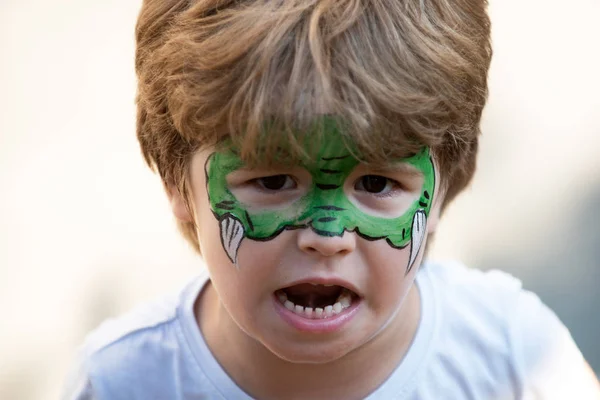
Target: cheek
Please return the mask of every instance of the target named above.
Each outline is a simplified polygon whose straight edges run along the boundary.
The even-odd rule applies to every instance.
[[[235,268],[231,263],[223,248],[220,237],[220,231],[216,218],[208,212],[206,215],[200,215],[198,223],[198,234],[201,251],[204,262],[209,271],[214,283],[218,283],[223,280],[221,276],[225,275],[225,277],[231,273]]]
[[[202,256],[204,263],[210,274],[213,285],[219,294],[227,292],[235,291],[235,284],[237,277],[237,272],[236,268],[229,259],[223,247],[221,240],[221,234],[218,221],[208,206],[208,200],[203,199],[196,204],[197,208],[197,215],[198,237]]]
[[[377,295],[371,297],[375,306],[389,306],[390,303],[396,303],[403,298],[408,291],[414,278],[414,274],[417,268],[413,268],[408,275],[406,274],[408,262],[410,254],[410,245],[402,249],[398,249],[391,247],[384,239],[371,242],[367,242],[363,247],[363,253],[368,264],[369,276],[369,284],[368,291]]]
[[[209,215],[214,221],[203,223],[201,227],[200,240],[202,253],[205,265],[210,274],[212,285],[218,295],[219,301],[238,326],[248,326],[249,322],[246,318],[257,305],[253,289],[257,287],[258,281],[256,274],[249,273],[242,268],[238,269],[232,264],[223,247],[220,238],[220,230],[215,216]],[[240,266],[245,264],[245,254],[238,258]],[[248,240],[244,239],[242,243],[242,249]]]
[[[224,299],[232,299],[231,305],[238,300],[250,307],[268,298],[278,287],[273,286],[273,282],[285,281],[286,269],[280,266],[290,264],[283,262],[283,258],[290,259],[293,233],[289,231],[284,231],[272,240],[260,241],[243,238],[238,253],[237,266],[232,263],[228,257],[221,241],[219,223],[210,211],[200,215],[199,228],[199,239],[203,257],[211,276],[214,286]]]

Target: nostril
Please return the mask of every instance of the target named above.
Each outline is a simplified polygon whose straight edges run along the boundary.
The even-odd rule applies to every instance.
[[[321,254],[324,256],[343,255],[350,253],[354,250],[356,243],[356,238],[355,233],[343,232],[342,235],[333,234],[329,235],[322,235],[311,229],[302,229],[298,234],[298,247],[305,252],[312,255]]]

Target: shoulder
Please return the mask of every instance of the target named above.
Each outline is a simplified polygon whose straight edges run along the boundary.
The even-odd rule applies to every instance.
[[[489,324],[491,329],[502,330],[507,329],[511,317],[517,309],[517,304],[521,299],[524,292],[521,281],[509,274],[499,270],[483,271],[469,267],[457,262],[444,262],[427,264],[425,273],[430,280],[439,304],[447,310],[453,312],[449,316],[477,317],[476,321],[484,321]],[[463,322],[467,322],[463,317]]]
[[[470,268],[456,262],[427,264],[425,274],[430,278],[432,291],[436,301],[440,324],[440,336],[449,346],[472,356],[509,362],[512,350],[511,333],[511,325],[523,291],[521,281],[506,273],[495,270],[486,272]]]
[[[524,289],[521,281],[510,274],[498,270],[484,271],[468,267],[456,262],[445,263],[433,263],[427,266],[427,273],[440,306],[444,311],[444,323],[451,326],[455,324],[468,325],[470,329],[493,336],[501,335],[514,350],[522,350],[517,347],[537,336],[536,343],[541,345],[552,336],[547,331],[549,327],[554,331],[567,331],[555,314],[540,299],[536,294]]]
[[[533,293],[524,289],[520,280],[504,272],[495,270],[486,272],[470,268],[455,262],[427,264],[422,274],[431,282],[432,295],[436,300],[439,324],[438,338],[432,360],[430,371],[438,381],[461,385],[486,398],[502,396],[521,396],[533,390],[537,392],[548,386],[550,375],[557,381],[559,373],[569,374],[565,367],[566,363],[577,368],[584,365],[582,357],[567,329],[553,312]]]
[[[202,278],[196,278],[187,284],[183,289],[143,304],[117,318],[111,318],[87,335],[81,347],[71,375],[68,379],[64,398],[84,399],[93,388],[94,398],[136,398],[136,386],[148,386],[148,383],[159,382],[163,385],[175,372],[182,371],[185,361],[184,357],[187,352],[182,351],[186,341],[182,332],[182,307],[191,295],[200,288]]]
[[[448,394],[452,394],[451,398],[464,398],[465,393],[472,393],[475,398],[512,398],[519,390],[520,383],[516,374],[511,333],[511,321],[522,287],[521,282],[510,275],[499,271],[485,272],[467,267],[461,264],[453,263],[430,263],[425,268],[422,275],[430,281],[431,295],[435,299],[437,319],[437,330],[430,358],[419,390],[428,392],[419,394],[424,398],[443,398]]]
[[[88,358],[93,358],[100,354],[112,351],[122,346],[130,346],[142,342],[152,341],[158,332],[164,332],[177,318],[177,311],[180,301],[180,294],[170,294],[140,305],[121,316],[104,321],[100,326],[87,335],[82,346],[82,350]]]
[[[435,284],[442,284],[447,289],[453,292],[457,291],[459,292],[468,293],[481,288],[492,289],[494,294],[518,291],[522,289],[522,284],[520,280],[505,272],[498,270],[483,271],[478,269],[468,267],[461,263],[456,261],[444,261],[442,262],[432,262],[425,265],[425,272],[428,274]]]

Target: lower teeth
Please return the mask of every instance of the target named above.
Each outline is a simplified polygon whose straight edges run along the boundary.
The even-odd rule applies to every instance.
[[[285,293],[281,292],[278,295],[279,300],[284,306],[284,307],[298,315],[300,315],[306,318],[315,319],[322,319],[331,317],[340,313],[351,306],[352,302],[352,298],[350,292],[346,289],[344,289],[336,301],[333,305],[329,305],[323,308],[319,307],[314,308],[297,305],[290,301]]]

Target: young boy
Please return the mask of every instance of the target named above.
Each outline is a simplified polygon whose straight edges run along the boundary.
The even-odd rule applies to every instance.
[[[162,178],[183,235],[202,256],[207,268],[176,297],[163,300],[103,325],[88,337],[76,375],[71,380],[65,399],[465,399],[600,398],[595,379],[565,327],[534,295],[522,290],[518,280],[499,272],[483,273],[455,264],[422,263],[428,235],[434,234],[442,211],[469,182],[475,170],[480,118],[487,94],[487,73],[491,56],[486,0],[341,0],[337,1],[207,0],[144,0],[137,27],[138,135],[144,157]]]

